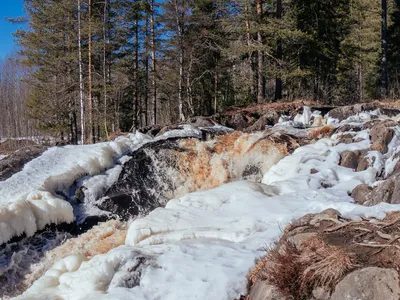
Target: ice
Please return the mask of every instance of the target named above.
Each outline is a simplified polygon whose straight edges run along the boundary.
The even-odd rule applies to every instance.
[[[24,233],[28,236],[32,236],[38,230],[42,230],[47,224],[69,223],[74,220],[73,210],[71,205],[57,194],[68,188],[78,179],[86,175],[95,175],[113,166],[116,160],[122,156],[135,144],[143,140],[140,136],[135,138],[119,137],[114,142],[101,143],[93,145],[54,147],[49,149],[39,157],[26,164],[22,171],[15,174],[7,180],[0,183],[0,245],[14,236],[18,236]]]

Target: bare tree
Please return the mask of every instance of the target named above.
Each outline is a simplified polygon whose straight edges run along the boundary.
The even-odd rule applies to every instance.
[[[263,41],[262,32],[260,28],[257,33],[257,40],[259,49],[258,52],[258,91],[257,100],[258,104],[263,102],[265,98],[264,77],[263,73],[264,63],[264,54],[262,49],[263,45]],[[259,27],[261,24],[263,12],[263,1],[261,0],[257,0],[257,14],[259,22]]]
[[[83,80],[82,59],[82,41],[81,30],[81,1],[79,0],[78,0],[77,6],[78,4],[78,53],[79,59],[78,57],[79,65],[79,87],[80,109],[80,113],[81,139],[81,143],[84,144],[85,142],[85,130],[84,109],[84,103]]]

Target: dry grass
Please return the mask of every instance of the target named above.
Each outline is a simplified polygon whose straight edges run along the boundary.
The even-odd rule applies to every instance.
[[[339,248],[334,246],[328,245],[322,240],[314,237],[308,240],[305,248],[299,258],[299,263],[305,268],[302,272],[301,279],[301,285],[300,290],[305,295],[309,295],[315,287],[324,287],[332,290],[343,276],[353,269],[357,267],[356,258],[354,254],[350,254]]]
[[[250,277],[251,282],[253,283],[258,280],[267,281],[275,286],[287,297],[302,300],[302,296],[300,292],[301,282],[299,279],[302,272],[302,266],[299,262],[299,259],[301,252],[294,244],[286,240],[281,246],[277,246],[269,249],[267,256],[261,259],[258,263],[255,271]]]
[[[268,250],[268,254],[259,261],[249,277],[250,284],[252,285],[258,280],[266,281],[275,286],[289,299],[293,299],[300,300],[309,298],[313,290],[317,287],[323,287],[328,290],[332,290],[343,276],[358,266],[356,260],[355,256],[347,253],[340,248],[328,245],[320,238],[313,237],[302,243],[301,251],[295,244],[286,239],[278,245]]]

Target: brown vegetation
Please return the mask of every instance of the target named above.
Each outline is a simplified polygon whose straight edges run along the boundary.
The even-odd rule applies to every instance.
[[[387,268],[392,268],[400,272],[400,212],[389,213],[382,221],[365,219],[357,221],[328,217],[324,214],[314,215],[306,215],[287,227],[281,240],[268,250],[266,256],[260,259],[253,271],[249,275],[249,286],[254,285],[257,280],[266,281],[275,286],[289,299],[308,299],[315,288],[321,287],[327,291],[333,291],[337,283],[346,275],[354,269],[372,266]]]

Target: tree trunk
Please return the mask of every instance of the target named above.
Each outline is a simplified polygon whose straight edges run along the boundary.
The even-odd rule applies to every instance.
[[[133,81],[134,87],[133,96],[133,128],[136,129],[139,127],[138,117],[139,113],[139,98],[138,79],[139,57],[139,15],[137,10],[139,9],[138,0],[135,1],[136,7],[135,18],[134,23],[135,21],[134,34],[134,53],[135,51],[134,58]]]
[[[107,34],[108,12],[108,1],[110,0],[106,0],[104,1],[103,30],[103,80],[104,106],[104,128],[107,139],[109,135],[108,131],[107,120],[107,46],[109,42]]]
[[[278,37],[277,41],[276,50],[276,56],[277,62],[276,64],[277,72],[279,72],[280,66],[281,61],[283,57],[283,52],[281,39]],[[275,100],[280,100],[282,97],[282,80],[279,75],[276,77],[275,94]],[[282,0],[277,0],[277,4],[276,13],[277,19],[280,20],[282,19]]]
[[[148,117],[149,109],[148,105],[149,99],[148,100],[149,88],[149,38],[149,18],[148,11],[146,11],[146,24],[145,28],[146,40],[146,44],[145,65],[145,85],[144,104],[145,108],[144,109],[144,120],[145,126],[148,126]]]
[[[252,100],[256,100],[257,98],[256,92],[257,90],[258,81],[256,77],[255,70],[255,64],[254,53],[252,49],[252,42],[250,28],[250,24],[249,5],[248,0],[244,0],[245,25],[246,29],[246,35],[247,45],[249,49],[248,63],[248,67],[251,73],[251,79],[252,81],[251,88],[250,92],[252,97]]]
[[[94,125],[93,122],[93,102],[92,81],[92,33],[91,29],[92,17],[92,0],[89,0],[88,13],[89,20],[88,39],[88,79],[89,91],[88,95],[89,109],[89,117],[90,131],[89,135],[91,143],[95,143]]]
[[[82,59],[82,53],[81,32],[81,5],[80,0],[78,0],[78,53],[79,59],[78,57],[79,63],[79,89],[80,107],[81,139],[81,144],[85,144],[85,131],[84,110],[84,101],[83,80]]]
[[[263,73],[264,61],[264,54],[261,48],[263,45],[263,39],[261,30],[259,29],[257,33],[257,38],[259,50],[258,51],[258,91],[257,100],[258,104],[263,102],[265,98],[264,77]],[[263,1],[261,0],[257,0],[257,14],[259,22],[260,26],[262,22],[262,13],[263,15],[262,7]]]
[[[381,72],[382,70],[381,79],[381,97],[385,99],[388,95],[388,70],[387,53],[388,49],[387,38],[387,0],[382,0],[382,51]]]
[[[183,93],[184,71],[184,56],[183,35],[183,24],[181,24],[180,15],[177,0],[174,0],[175,9],[176,17],[176,22],[178,34],[179,44],[179,73],[178,94],[179,116],[179,121],[184,121],[185,119],[184,113],[183,110]]]
[[[150,19],[151,25],[151,36],[152,68],[152,92],[153,114],[153,124],[157,124],[157,91],[156,70],[156,59],[155,32],[155,25],[154,12],[155,14],[154,5],[154,0],[150,0],[151,20]]]

